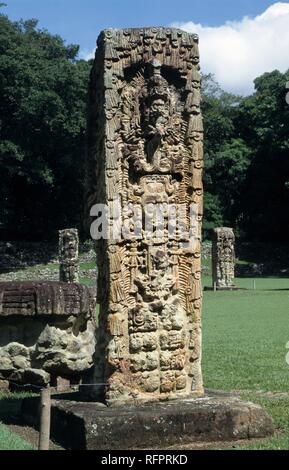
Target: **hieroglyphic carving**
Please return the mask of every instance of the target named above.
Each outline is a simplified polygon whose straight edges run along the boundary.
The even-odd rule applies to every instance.
[[[101,33],[91,75],[89,129],[89,146],[87,171],[88,189],[87,206],[89,211],[95,203],[110,205],[116,199],[121,200],[121,223],[125,237],[118,239],[97,240],[96,245],[98,268],[98,292],[100,307],[98,343],[94,381],[108,384],[105,390],[105,397],[108,403],[136,399],[142,400],[183,397],[203,393],[201,366],[201,306],[202,302],[200,248],[203,195],[202,175],[203,163],[203,126],[200,108],[200,83],[198,37],[176,29],[151,28],[147,29],[107,30]],[[197,208],[195,233],[196,243],[190,246],[190,206],[193,202]],[[174,237],[168,236],[173,224],[171,204],[178,207],[180,223],[175,228]],[[162,220],[148,218],[158,204],[162,204]],[[109,210],[107,227],[111,227],[115,221]]]
[[[79,282],[79,244],[78,229],[67,229],[59,231],[59,277],[60,282],[77,283]]]
[[[224,289],[229,288],[234,288],[235,254],[235,238],[233,229],[223,227],[214,229],[212,243],[212,261],[213,283],[216,287]]]

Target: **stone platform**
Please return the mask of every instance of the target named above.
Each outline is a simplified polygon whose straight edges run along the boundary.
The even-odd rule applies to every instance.
[[[67,399],[57,398],[52,400],[52,417],[51,438],[68,449],[79,450],[121,450],[144,449],[164,449],[169,446],[177,446],[203,442],[226,441],[267,437],[273,434],[274,430],[272,420],[266,412],[259,406],[249,402],[242,402],[238,397],[220,392],[207,394],[204,398],[196,398],[166,402],[148,403],[137,407],[133,406],[107,407],[102,403],[76,401],[77,396],[72,394]],[[36,425],[38,401],[34,398],[23,400],[22,413],[23,417],[27,423]]]
[[[78,283],[50,282],[31,281],[25,282],[13,281],[15,282],[0,282],[0,378],[20,385],[24,384],[42,387],[49,383],[53,384],[57,383],[59,377],[70,381],[74,383],[93,366],[95,347],[95,295],[91,289]]]

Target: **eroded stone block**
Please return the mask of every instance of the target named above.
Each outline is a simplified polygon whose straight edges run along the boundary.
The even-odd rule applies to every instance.
[[[77,284],[73,284],[46,282],[13,282],[11,283],[0,283],[0,376],[18,383],[29,383],[37,385],[44,385],[57,376],[72,378],[79,375],[92,367],[95,348],[95,298],[87,287]]]

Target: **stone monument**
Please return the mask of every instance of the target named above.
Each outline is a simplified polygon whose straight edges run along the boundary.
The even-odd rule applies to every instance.
[[[153,400],[203,395],[203,386],[201,368],[201,305],[202,301],[200,251],[201,226],[203,207],[202,169],[203,165],[203,126],[200,108],[200,83],[198,37],[175,29],[149,28],[151,29],[108,30],[101,33],[91,78],[90,145],[89,150],[90,179],[89,208],[102,203],[109,207],[115,202],[120,201],[119,223],[123,230],[118,240],[108,234],[107,240],[99,240],[96,244],[98,270],[98,298],[100,305],[100,321],[95,382],[106,383],[105,396],[107,401]],[[153,222],[145,228],[145,220],[157,205],[162,205],[164,217],[162,234]],[[180,208],[179,225],[174,234],[169,234],[168,206]],[[190,210],[195,206],[195,234],[190,228]],[[115,215],[112,209],[107,220],[108,229],[114,225]],[[137,217],[136,232],[131,234],[134,217]],[[194,243],[189,243],[194,234]]]
[[[212,240],[212,263],[213,285],[218,290],[231,290],[237,287],[234,285],[235,259],[235,236],[232,228],[223,227],[214,229]]]
[[[54,384],[59,376],[74,381],[88,371],[93,365],[93,359],[95,348],[95,298],[88,287],[77,284],[70,284],[54,282],[0,282],[0,379],[9,380],[18,384],[29,384],[43,386],[48,383]]]
[[[60,282],[75,283],[79,282],[79,244],[78,229],[66,229],[59,231],[59,278]]]
[[[96,245],[98,272],[97,296],[100,310],[94,373],[90,383],[84,385],[83,390],[91,392],[88,402],[82,393],[82,402],[56,401],[52,404],[53,422],[52,435],[69,448],[102,449],[152,449],[198,441],[237,439],[266,436],[273,432],[272,420],[260,407],[223,393],[211,394],[203,388],[201,365],[201,315],[202,299],[200,246],[203,203],[202,169],[203,165],[203,127],[200,109],[200,82],[198,37],[176,29],[146,28],[147,29],[107,30],[101,33],[91,75],[88,138],[88,188],[87,203],[88,213],[94,217],[90,230]],[[26,402],[24,414],[31,416],[34,405]]]

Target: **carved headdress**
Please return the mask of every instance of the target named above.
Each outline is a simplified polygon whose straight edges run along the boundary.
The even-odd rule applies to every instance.
[[[154,59],[151,63],[150,72],[150,77],[148,85],[149,91],[148,101],[151,103],[152,102],[159,99],[165,102],[169,102],[170,95],[167,81],[162,77],[161,72],[161,66],[160,62]]]

